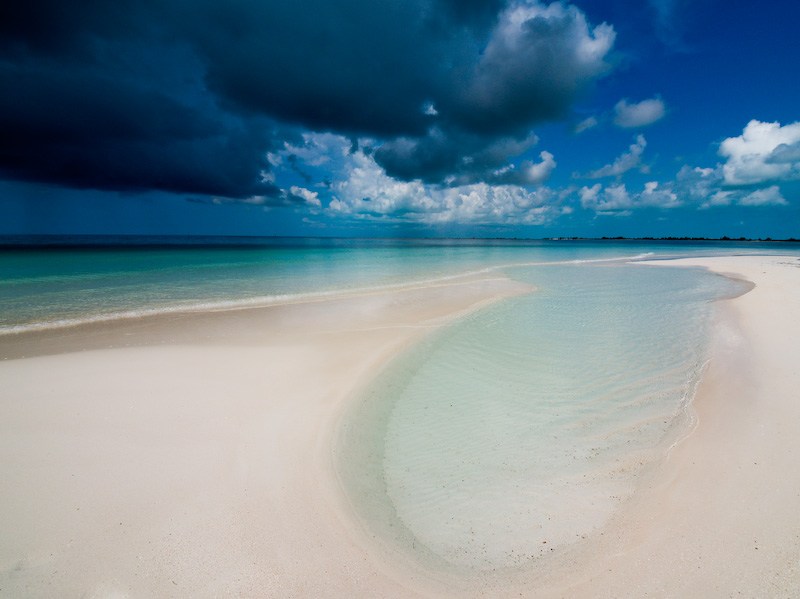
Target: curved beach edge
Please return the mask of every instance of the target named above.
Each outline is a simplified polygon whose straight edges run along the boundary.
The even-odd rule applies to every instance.
[[[0,380],[4,381],[0,413],[0,475],[5,484],[0,507],[0,595],[48,596],[54,588],[61,596],[280,596],[373,597],[426,595],[430,586],[400,565],[382,557],[346,505],[333,464],[332,441],[342,410],[390,359],[430,332],[495,301],[532,291],[531,287],[494,273],[305,303],[206,313],[160,315],[0,338]]]
[[[613,521],[580,550],[560,556],[546,575],[537,578],[535,593],[530,581],[516,589],[538,597],[583,597],[796,596],[800,591],[800,523],[796,516],[800,485],[797,456],[800,452],[800,372],[796,360],[797,340],[800,336],[800,259],[796,256],[741,256],[695,258],[656,262],[663,267],[702,267],[719,274],[751,282],[753,286],[742,295],[717,302],[711,344],[711,358],[692,403],[697,420],[690,432],[671,451]]]
[[[0,410],[0,476],[4,481],[4,501],[0,503],[0,589],[11,596],[47,596],[53,588],[65,596],[192,596],[459,597],[482,596],[572,597],[796,596],[800,591],[800,521],[796,516],[800,485],[800,396],[796,351],[800,330],[800,259],[796,256],[735,256],[657,261],[663,267],[701,267],[755,284],[746,294],[716,302],[710,360],[692,400],[696,424],[645,477],[636,493],[599,533],[536,564],[536,569],[488,579],[460,581],[428,574],[385,551],[356,517],[341,488],[332,454],[338,423],[358,393],[392,358],[432,331],[490,303],[532,290],[495,273],[428,286],[306,303],[209,313],[170,315],[8,337],[0,340],[0,379],[5,383]]]

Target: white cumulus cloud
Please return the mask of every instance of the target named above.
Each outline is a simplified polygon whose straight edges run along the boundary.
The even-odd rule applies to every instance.
[[[553,199],[554,193],[544,188],[531,191],[517,185],[495,185],[479,183],[446,187],[425,184],[418,180],[409,182],[400,181],[388,176],[372,157],[358,150],[352,156],[348,177],[333,184],[334,197],[328,207],[330,215],[360,219],[399,222],[413,222],[433,225],[454,223],[473,224],[541,224],[557,217],[561,209]],[[549,159],[543,156],[543,162],[536,165],[549,164]],[[541,166],[540,171],[548,170]]]
[[[321,206],[321,202],[318,196],[318,192],[312,191],[302,187],[295,186],[291,186],[290,191],[293,196],[300,198],[310,205],[319,207]]]
[[[725,185],[753,185],[770,182],[800,179],[800,121],[782,126],[777,122],[763,122],[756,120],[751,120],[744,129],[742,135],[725,139],[720,145],[719,154],[727,160],[722,167]]]
[[[697,202],[700,209],[705,209],[735,205],[744,206],[788,205],[778,185],[753,190],[748,188],[726,186],[723,173],[723,168],[720,164],[715,168],[709,168],[691,167],[687,165],[681,168],[677,175],[676,182],[676,187],[681,195]]]
[[[722,191],[722,190],[714,193],[699,206],[700,209],[706,209],[721,206],[727,206],[731,205],[735,197],[734,191]]]
[[[523,166],[525,177],[525,181],[532,184],[540,184],[549,178],[550,175],[555,168],[557,164],[552,153],[543,150],[540,154],[541,162],[537,163],[528,162],[524,162]]]
[[[641,164],[641,156],[647,144],[646,140],[643,135],[638,135],[634,143],[630,145],[628,150],[615,159],[613,162],[587,174],[586,177],[591,178],[599,178],[615,176],[619,176]]]
[[[738,202],[739,205],[746,206],[785,205],[788,203],[783,197],[778,186],[774,185],[769,187],[751,192],[743,197]]]
[[[593,116],[589,116],[578,123],[574,126],[573,131],[577,134],[581,133],[598,125],[598,119]]]
[[[625,184],[612,185],[604,188],[599,183],[592,186],[581,188],[578,193],[583,208],[593,210],[599,214],[629,215],[633,209],[652,207],[666,209],[675,208],[682,205],[676,193],[668,187],[664,187],[656,181],[646,182],[641,192],[630,193]]]
[[[720,167],[714,168],[692,167],[688,165],[684,165],[677,174],[677,185],[681,193],[698,202],[704,201],[715,192],[719,190],[722,182],[722,173]],[[719,202],[712,205],[723,205]]]
[[[660,98],[652,98],[636,103],[628,103],[627,99],[620,100],[615,106],[614,110],[615,112],[614,123],[620,127],[625,128],[634,128],[643,127],[652,124],[664,117],[665,113],[665,106],[663,102]]]

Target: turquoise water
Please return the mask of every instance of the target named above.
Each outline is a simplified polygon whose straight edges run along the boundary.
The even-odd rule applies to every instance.
[[[690,421],[686,408],[707,358],[706,344],[712,300],[742,292],[742,284],[702,271],[608,262],[503,268],[510,277],[535,285],[537,292],[508,300],[473,315],[431,337],[391,365],[372,384],[344,421],[338,459],[343,481],[367,526],[430,565],[485,570],[518,566],[590,534],[608,520],[617,505],[633,492],[638,473],[685,430]]]
[[[645,255],[666,256],[690,253],[776,251],[771,244],[716,245],[712,244],[681,245],[628,242],[517,242],[513,241],[313,240],[278,240],[267,247],[127,248],[8,250],[0,251],[0,334],[30,329],[69,326],[87,321],[120,318],[167,311],[268,304],[313,295],[322,295],[436,279],[507,264],[602,259]],[[783,243],[777,251],[786,251]]]
[[[635,255],[639,250],[604,247],[549,247],[484,244],[479,245],[377,241],[373,242],[318,241],[311,243],[262,248],[258,247],[49,249],[0,252],[0,333],[77,324],[85,321],[109,319],[168,311],[269,304],[308,296],[329,294],[443,278],[514,261],[577,259],[587,256]]]
[[[740,253],[798,253],[794,246],[762,244],[683,244],[627,242],[391,241],[295,240],[266,247],[131,248],[8,250],[0,251],[0,335],[164,312],[257,305],[446,279],[469,273],[498,272],[535,286],[536,292],[499,302],[431,335],[380,373],[342,421],[336,459],[344,487],[363,525],[395,548],[431,566],[481,571],[518,566],[595,532],[633,491],[638,473],[667,449],[689,424],[687,406],[707,359],[706,342],[713,300],[742,291],[739,283],[699,270],[637,265],[635,259]]]

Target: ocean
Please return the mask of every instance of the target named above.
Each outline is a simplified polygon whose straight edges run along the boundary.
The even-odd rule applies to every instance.
[[[534,286],[535,292],[501,301],[438,330],[390,363],[354,401],[339,430],[335,459],[344,489],[365,528],[413,558],[441,569],[482,571],[516,567],[596,531],[632,493],[641,473],[691,426],[689,403],[708,359],[707,342],[714,300],[742,293],[744,284],[702,270],[654,267],[638,261],[686,256],[760,253],[800,253],[792,244],[590,241],[438,240],[287,240],[241,245],[60,247],[0,250],[0,335],[76,326],[87,322],[139,318],[148,314],[265,305],[446,280],[470,273],[499,273]]]
[[[276,238],[209,238],[193,239],[194,245],[175,246],[175,238],[82,238],[45,238],[49,244],[34,249],[0,246],[0,334],[77,325],[84,322],[131,318],[166,312],[263,305],[294,300],[441,279],[468,273],[502,268],[508,265],[711,254],[797,251],[796,244],[724,243],[654,243],[629,241],[406,240],[368,240]],[[28,239],[6,239],[5,243],[23,243]],[[78,248],[64,244],[82,243]]]
[[[536,286],[537,291],[496,304],[432,335],[381,372],[344,420],[337,457],[346,489],[365,526],[436,571],[452,569],[487,570],[517,567],[590,534],[608,521],[618,506],[632,494],[642,472],[663,454],[693,423],[689,403],[708,359],[708,341],[713,301],[744,292],[742,284],[701,270],[669,268],[614,261],[507,267],[509,276]]]

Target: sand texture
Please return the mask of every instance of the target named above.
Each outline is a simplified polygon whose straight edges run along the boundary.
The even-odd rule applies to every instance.
[[[717,302],[711,358],[693,404],[694,427],[641,477],[640,487],[601,531],[517,570],[454,581],[386,553],[353,514],[342,493],[331,453],[338,420],[347,405],[389,359],[428,332],[484,304],[531,289],[503,278],[457,280],[445,284],[266,308],[162,317],[0,338],[0,495],[0,597],[412,597],[416,596],[633,597],[791,597],[800,595],[800,397],[800,259],[747,256],[669,261],[653,267],[696,266],[752,281],[756,287],[740,297]]]
[[[396,351],[450,319],[503,297],[529,291],[528,287],[505,279],[483,279],[294,305],[202,315],[186,315],[28,337],[4,337],[0,343],[0,356],[35,355],[0,361],[0,481],[0,597],[241,597],[404,596],[411,581],[393,579],[390,565],[374,559],[362,533],[344,509],[332,466],[330,437],[344,401]]]
[[[800,260],[796,257],[772,257],[696,258],[662,262],[665,266],[698,266],[756,283],[751,291],[737,298],[718,302],[711,359],[693,402],[695,427],[642,482],[642,487],[606,528],[582,549],[565,556],[541,594],[571,597],[800,597],[800,362]]]

